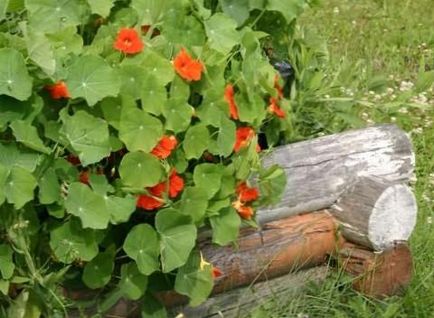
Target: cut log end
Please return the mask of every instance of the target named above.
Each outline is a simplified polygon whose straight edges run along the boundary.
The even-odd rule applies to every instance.
[[[392,184],[386,180],[375,177],[360,177],[353,186],[348,189],[336,203],[332,206],[331,210],[338,220],[344,237],[348,240],[379,251],[392,247],[398,242],[407,241],[413,230],[416,223],[417,206],[415,198],[411,190],[407,185],[401,184]]]

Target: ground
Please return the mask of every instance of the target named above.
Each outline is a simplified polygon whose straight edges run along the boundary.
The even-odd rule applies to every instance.
[[[403,1],[397,0],[327,0],[318,7],[306,11],[299,22],[302,28],[313,30],[325,39],[330,53],[330,68],[327,75],[340,77],[342,95],[353,99],[352,106],[364,126],[376,123],[393,122],[410,133],[416,154],[416,169],[417,181],[413,184],[419,207],[417,226],[410,240],[410,245],[414,260],[414,276],[411,284],[403,295],[380,300],[369,299],[351,290],[349,278],[336,273],[332,275],[323,283],[309,287],[305,293],[289,298],[286,303],[272,301],[267,305],[252,312],[251,317],[367,317],[387,317],[391,318],[408,317],[434,317],[434,225],[432,221],[434,214],[434,94],[432,85],[434,74],[434,8],[432,0]]]

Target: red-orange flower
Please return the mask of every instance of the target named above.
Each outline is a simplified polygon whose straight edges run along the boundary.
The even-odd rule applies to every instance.
[[[235,152],[239,152],[242,148],[247,147],[255,136],[255,131],[250,127],[238,127],[236,133],[236,141],[234,145],[234,150]],[[259,145],[257,145],[256,150],[258,152],[261,150]]]
[[[268,107],[268,111],[271,113],[274,113],[277,117],[281,118],[285,118],[286,115],[284,111],[279,107],[277,98],[271,97],[270,98],[270,103]]]
[[[239,118],[237,105],[236,105],[234,97],[234,89],[232,85],[230,84],[228,84],[225,89],[224,96],[225,101],[228,103],[229,107],[230,117],[235,120],[238,120]]]
[[[55,99],[70,98],[70,96],[66,85],[65,82],[61,81],[51,85],[46,85],[45,88],[50,94],[51,98]]]
[[[220,268],[213,266],[212,267],[212,275],[213,279],[215,279],[223,275],[223,273]]]
[[[66,158],[66,160],[74,166],[80,165],[81,163],[80,158],[72,154],[69,154]]]
[[[160,199],[155,198],[151,196],[145,195],[140,195],[137,200],[136,205],[137,207],[150,211],[159,208],[163,205],[164,202]]]
[[[85,171],[81,171],[79,175],[79,180],[81,183],[89,185],[89,171],[87,170],[83,170]]]
[[[160,159],[164,159],[168,157],[171,153],[173,149],[177,146],[177,141],[176,137],[172,135],[173,136],[164,136],[160,139],[159,143],[155,146],[151,152],[152,154]]]
[[[117,36],[116,40],[114,44],[114,48],[124,53],[129,54],[135,54],[140,52],[144,49],[144,44],[141,39],[140,36],[136,30],[132,28],[122,28],[119,32]]]
[[[173,64],[175,70],[179,76],[188,81],[197,81],[201,79],[201,75],[204,68],[203,64],[199,60],[195,60],[188,54],[183,47],[174,59]]]
[[[278,98],[283,98],[283,88],[280,84],[280,78],[279,74],[276,74],[274,80],[274,88],[275,88],[277,92]]]
[[[248,206],[245,206],[238,198],[238,200],[233,202],[232,205],[236,210],[238,214],[239,214],[241,218],[249,220],[251,219],[254,213],[254,211],[252,207]]]
[[[174,198],[183,190],[184,186],[184,179],[177,174],[175,170],[171,173],[171,174],[169,178],[169,197]]]
[[[246,182],[242,182],[237,186],[236,190],[239,200],[243,202],[250,202],[258,199],[259,195],[259,193],[258,189],[253,187],[249,187]]]

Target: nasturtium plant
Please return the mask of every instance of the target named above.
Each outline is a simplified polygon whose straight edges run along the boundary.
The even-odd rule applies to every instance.
[[[10,313],[22,312],[22,317],[60,317],[63,309],[83,304],[55,296],[62,288],[97,289],[97,305],[100,315],[121,297],[143,301],[142,317],[166,316],[166,309],[154,297],[156,292],[175,291],[188,297],[195,306],[206,300],[213,288],[213,265],[203,258],[196,239],[202,230],[211,230],[213,243],[222,246],[236,242],[240,226],[255,226],[255,215],[262,206],[278,202],[285,184],[285,174],[279,166],[264,168],[260,160],[276,145],[292,136],[292,104],[296,97],[290,91],[296,79],[275,66],[288,62],[289,56],[280,54],[294,45],[294,20],[310,2],[306,0],[163,0],[52,0],[0,1],[0,229],[3,239],[0,243],[0,303]],[[279,24],[269,23],[274,18]]]

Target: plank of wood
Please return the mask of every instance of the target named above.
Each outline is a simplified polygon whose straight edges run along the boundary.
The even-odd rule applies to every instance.
[[[287,184],[281,202],[275,206],[261,209],[257,213],[257,220],[262,224],[306,211],[314,211],[330,207],[350,185],[360,176],[379,176],[391,182],[408,183],[414,176],[415,157],[410,140],[406,133],[394,125],[381,125],[317,138],[276,148],[264,159],[264,166],[277,164],[284,168],[287,178]]]
[[[226,318],[243,317],[249,314],[254,309],[271,301],[281,304],[285,303],[292,297],[303,290],[309,282],[319,282],[325,279],[330,269],[326,266],[318,266],[293,273],[288,274],[272,279],[261,282],[255,282],[246,287],[235,289],[215,296],[210,298],[198,307],[184,307],[180,306],[171,308],[170,312],[173,317],[194,318],[199,317],[203,318],[220,317]]]
[[[342,245],[338,252],[337,257],[342,268],[354,277],[353,288],[361,292],[366,295],[379,298],[401,294],[409,284],[411,280],[413,269],[412,256],[409,248],[407,244],[402,242],[385,250],[380,253],[375,253],[360,246],[347,242]]]
[[[340,197],[336,203],[331,206],[330,211],[336,217],[340,224],[339,228],[346,239],[364,246],[380,251],[394,246],[396,242],[407,241],[415,227],[417,214],[417,204],[414,195],[409,187],[404,184],[392,184],[383,178],[371,177],[361,177]]]

